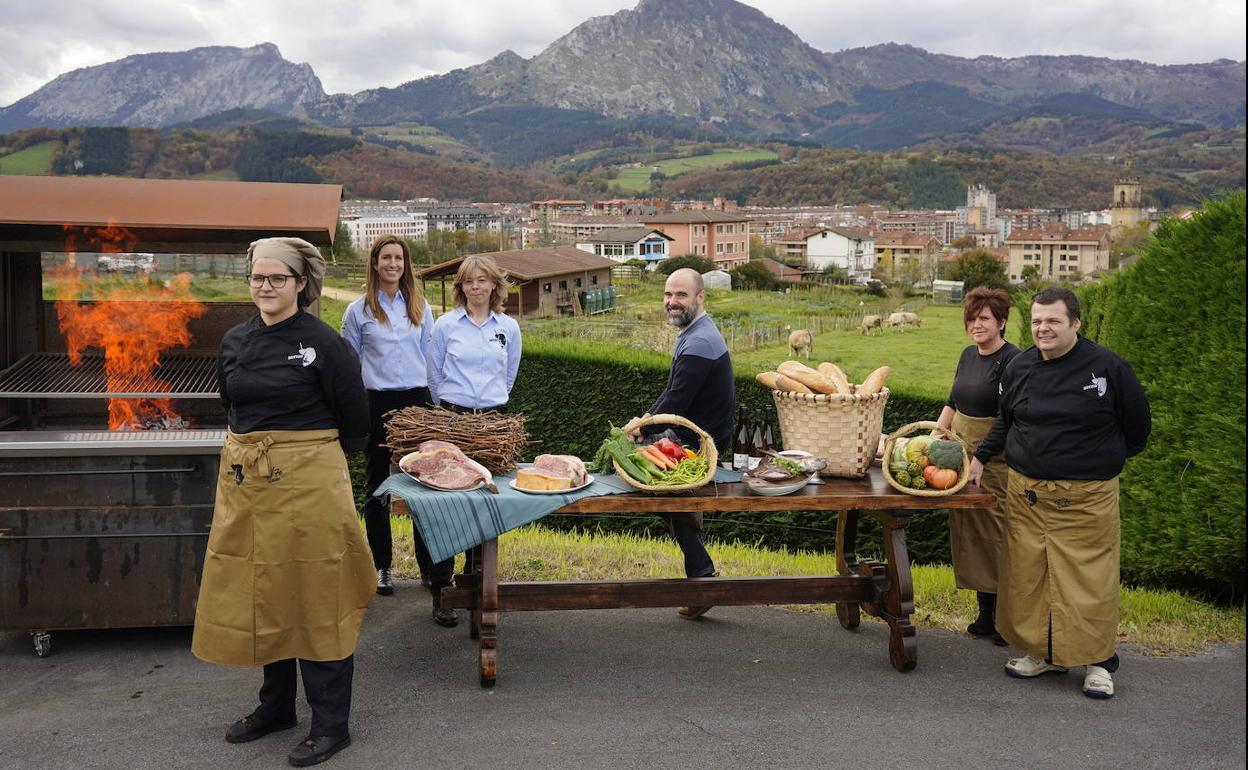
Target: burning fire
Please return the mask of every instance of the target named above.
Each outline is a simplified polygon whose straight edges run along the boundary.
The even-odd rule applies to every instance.
[[[49,272],[57,287],[55,305],[71,364],[79,366],[86,348],[100,348],[103,352],[105,373],[110,393],[131,390],[135,381],[146,380],[161,389],[169,383],[151,376],[160,362],[161,353],[174,346],[187,346],[192,340],[187,323],[207,309],[190,294],[190,274],[181,274],[164,284],[145,278],[114,286],[76,264],[78,252],[133,253],[139,241],[133,233],[110,222],[106,228],[65,226],[67,260],[64,267]],[[109,428],[113,430],[182,423],[169,398],[109,399]]]

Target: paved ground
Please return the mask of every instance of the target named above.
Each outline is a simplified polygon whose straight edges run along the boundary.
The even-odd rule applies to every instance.
[[[414,583],[401,583],[395,596],[374,601],[357,656],[352,745],[326,766],[344,768],[681,768],[805,768],[862,767],[1229,768],[1245,766],[1245,646],[1225,646],[1191,658],[1147,658],[1125,650],[1115,700],[1097,703],[1080,695],[1081,672],[1024,682],[1010,680],[1000,668],[1007,653],[985,642],[938,630],[919,629],[919,668],[901,675],[887,664],[885,627],[873,622],[847,633],[830,617],[768,608],[718,608],[700,622],[680,621],[671,610],[556,612],[506,615],[500,627],[499,681],[493,692],[477,686],[476,655],[464,627],[447,631],[428,622],[429,598]],[[252,708],[260,673],[201,664],[189,654],[189,630],[54,633],[54,655],[39,660],[24,634],[0,634],[0,768],[280,767],[307,725],[307,705],[300,705],[301,728],[239,746],[223,742],[226,725]]]

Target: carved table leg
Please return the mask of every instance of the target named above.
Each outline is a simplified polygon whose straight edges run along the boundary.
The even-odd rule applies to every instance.
[[[477,545],[468,550],[465,555],[465,574],[471,576],[475,582],[476,590],[476,601],[469,614],[469,629],[470,639],[476,640],[480,638],[481,616],[481,581],[480,577],[481,567],[481,546]]]
[[[852,575],[858,573],[858,560],[856,552],[856,541],[859,510],[847,510],[838,512],[838,521],[836,541],[836,557],[838,572],[843,575]],[[846,629],[856,628],[860,623],[859,603],[846,601],[836,603],[836,610],[839,622]]]
[[[493,687],[497,673],[497,625],[499,617],[497,560],[498,552],[497,539],[492,539],[481,545],[480,560],[481,573],[479,610],[480,616],[479,638],[480,648],[480,683],[482,687]]]
[[[884,529],[883,538],[887,561],[886,567],[888,586],[882,598],[882,611],[880,615],[890,626],[889,655],[891,664],[899,671],[910,671],[917,666],[917,645],[914,626],[910,623],[910,615],[914,612],[913,587],[910,564],[905,538],[905,529],[909,522],[909,513],[899,513],[884,514],[879,517]]]

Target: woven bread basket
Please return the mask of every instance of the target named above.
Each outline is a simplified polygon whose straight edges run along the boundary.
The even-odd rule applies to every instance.
[[[890,486],[906,494],[924,497],[943,497],[952,495],[961,490],[967,483],[969,478],[970,462],[969,445],[961,436],[954,432],[940,427],[936,422],[922,421],[901,426],[898,430],[887,436],[883,452],[882,471],[885,479]],[[890,469],[890,460],[897,440],[917,431],[932,431],[933,429],[943,438],[958,442],[962,449],[963,461],[958,480],[952,487],[943,490],[929,489],[916,489],[900,484],[893,476]]]
[[[826,477],[860,478],[866,475],[878,447],[889,390],[884,388],[875,394],[857,395],[857,385],[851,385],[851,394],[811,394],[774,390],[772,394],[776,407],[784,448],[788,450],[804,450],[825,461],[827,465],[819,474]]]
[[[691,430],[698,436],[700,443],[697,453],[708,462],[708,473],[699,481],[687,484],[664,486],[653,486],[640,483],[624,472],[616,462],[612,461],[615,472],[626,484],[640,491],[655,494],[674,494],[699,488],[707,484],[714,478],[718,463],[718,453],[713,439],[693,422],[683,417],[672,414],[660,414],[642,418],[633,425],[638,428],[650,425],[677,425]]]

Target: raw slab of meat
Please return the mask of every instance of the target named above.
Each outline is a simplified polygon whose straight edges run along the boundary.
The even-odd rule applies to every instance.
[[[498,492],[488,474],[481,471],[456,445],[443,441],[428,441],[421,444],[417,455],[407,458],[402,467],[421,481],[433,486],[450,490],[466,490],[485,482],[488,489],[493,492]]]
[[[581,486],[587,479],[587,474],[583,463],[578,457],[567,455],[554,455],[544,454],[535,458],[533,465],[535,469],[541,470],[551,475],[563,477],[572,480],[574,486]]]

